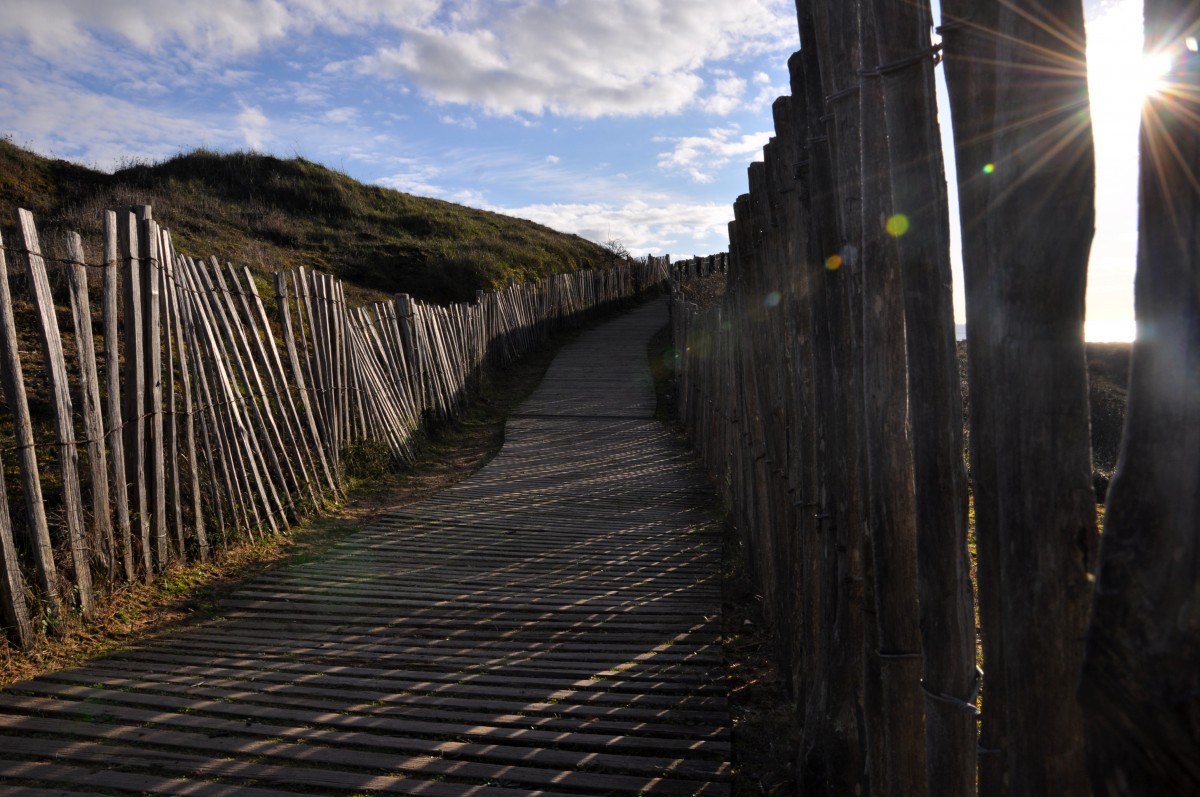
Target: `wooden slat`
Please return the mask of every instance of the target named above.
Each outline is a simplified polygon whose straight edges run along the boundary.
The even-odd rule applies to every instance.
[[[287,526],[287,511],[293,508],[278,450],[254,390],[254,386],[243,356],[237,320],[227,309],[221,297],[227,292],[217,289],[204,261],[196,261],[193,278],[201,288],[225,371],[224,387],[237,409],[236,417],[239,436],[246,446],[246,455],[255,483],[257,495],[261,498],[266,518],[274,533],[280,533],[279,519]],[[214,271],[219,271],[219,263],[214,256],[212,263]]]
[[[113,477],[112,502],[115,512],[120,544],[120,553],[126,580],[131,582],[135,577],[132,536],[124,448],[125,433],[123,428],[119,322],[119,289],[120,253],[117,214],[113,211],[107,211],[104,216],[104,260],[102,280],[103,318],[105,345],[106,407],[106,436]]]
[[[297,475],[275,419],[276,414],[269,405],[269,398],[242,320],[226,283],[223,270],[215,256],[211,261],[218,294],[224,297],[224,307],[219,299],[215,303],[229,342],[228,351],[233,352],[233,361],[247,390],[247,401],[261,436],[262,448],[271,464],[286,509],[295,516],[296,512],[293,496],[288,486],[300,487],[301,481]]]
[[[261,457],[244,412],[241,392],[235,389],[226,363],[230,360],[225,351],[210,302],[210,291],[201,289],[199,265],[189,259],[181,262],[180,275],[185,278],[195,300],[195,316],[198,331],[207,355],[205,361],[211,370],[213,386],[209,402],[220,402],[224,423],[223,431],[232,479],[243,479],[247,485],[253,483],[253,489],[240,490],[242,511],[252,510],[257,514],[255,520],[261,531],[264,521],[270,525],[274,534],[279,532],[275,519],[277,503],[272,501],[273,492],[268,494],[259,465]],[[259,500],[258,506],[253,502],[256,495]]]
[[[0,501],[0,576],[0,607],[5,625],[11,632],[18,645],[25,646],[32,642],[34,632],[25,597],[25,586],[14,541],[12,524],[7,500]],[[3,464],[0,460],[0,494],[7,495],[3,473]]]
[[[180,308],[185,306],[183,288],[175,277],[177,254],[164,261],[170,304],[170,321],[177,345],[180,378],[182,391],[186,454],[188,465],[189,489],[194,537],[196,541],[198,558],[203,562],[208,560],[210,550],[205,522],[200,480],[200,463],[195,430],[196,420],[191,369],[196,354],[188,352],[195,345],[193,336],[187,333],[184,324],[185,312]],[[207,428],[201,428],[210,464],[216,464],[208,439]],[[176,510],[182,513],[182,505]],[[175,461],[176,470],[179,463]]]
[[[188,559],[187,547],[184,534],[182,484],[180,476],[179,429],[178,419],[183,414],[178,411],[176,380],[176,347],[182,345],[176,335],[173,276],[173,262],[175,254],[170,234],[166,229],[159,228],[161,261],[158,272],[164,331],[166,368],[165,372],[164,421],[166,460],[170,474],[170,510],[175,536],[176,551],[179,558]]]
[[[14,424],[20,453],[23,490],[29,508],[31,494],[39,496],[36,506],[40,508],[40,483],[37,478],[36,461],[31,469],[26,461],[34,457],[32,446],[26,447],[21,442],[31,436],[21,365],[17,349],[5,252],[0,239],[0,369],[3,373],[7,401],[14,414]],[[0,502],[0,566],[4,570],[0,587],[5,623],[12,630],[18,644],[25,645],[32,641],[34,631],[25,598],[24,580],[21,575],[8,506],[7,500]],[[36,523],[36,519],[31,513],[28,517],[34,542],[34,552],[43,593],[49,599],[52,616],[60,609],[54,590],[54,564],[48,536],[41,537],[46,528],[43,516],[40,528]],[[3,470],[0,466],[0,490],[5,496]]]
[[[281,324],[290,366],[304,412],[304,419],[322,468],[328,488],[337,494],[338,487],[326,450],[326,446],[318,429],[315,403],[312,399],[311,392],[308,386],[312,381],[306,381],[305,372],[307,368],[301,365],[295,341],[290,312],[286,275],[279,273],[276,277],[276,297],[279,304],[281,316]]]
[[[338,367],[335,378],[340,387],[341,421],[343,440],[348,442],[351,438],[351,414],[350,375],[348,359],[348,342],[346,330],[346,305],[341,284],[331,276],[325,275],[329,289],[330,307],[334,321],[334,343]]]
[[[104,433],[91,313],[82,240],[76,232],[67,235],[67,247],[70,263],[68,272],[80,381],[80,393],[83,404],[81,411],[84,433],[87,442],[92,511],[92,554],[110,578],[116,567],[117,548],[112,522],[107,458],[104,443]]]
[[[135,558],[140,560],[143,578],[148,581],[153,579],[151,552],[150,512],[145,468],[146,452],[144,336],[142,288],[143,284],[143,265],[136,214],[126,211],[118,215],[119,246],[122,262],[123,312],[121,316],[124,347],[124,365],[121,396],[123,400],[122,419],[126,472],[124,481],[132,495],[130,502],[136,512],[138,526],[135,537],[139,545]]]
[[[416,340],[416,333],[412,316],[413,302],[407,294],[398,294],[395,299],[394,307],[404,352],[409,371],[409,383],[417,416],[421,417],[428,405],[425,389],[424,365]]]
[[[303,487],[316,507],[321,504],[317,491],[317,478],[311,450],[303,433],[296,408],[290,393],[286,389],[286,379],[275,339],[272,333],[262,301],[252,275],[248,268],[243,269],[246,288],[242,286],[235,269],[230,268],[230,279],[241,301],[246,322],[249,327],[249,337],[253,342],[259,368],[267,375],[277,412],[282,415],[282,426],[287,438],[285,446],[295,452],[303,477]],[[252,308],[250,298],[255,301]],[[263,343],[264,336],[268,344]]]
[[[32,214],[20,208],[17,212],[17,221],[21,231],[28,261],[30,297],[40,324],[40,340],[49,378],[51,398],[54,405],[57,428],[59,466],[61,477],[67,541],[71,552],[75,588],[81,614],[89,619],[94,611],[92,580],[85,533],[81,489],[78,472],[78,455],[73,424],[73,411],[66,366],[53,298]]]
[[[341,449],[340,422],[333,382],[334,363],[332,357],[332,334],[330,330],[328,307],[324,290],[325,284],[319,273],[311,273],[311,287],[305,277],[304,269],[299,269],[300,294],[306,309],[309,334],[311,338],[312,364],[314,384],[317,388],[317,399],[322,408],[322,431],[333,460],[339,462]]]
[[[167,493],[164,442],[162,348],[161,242],[157,223],[152,220],[150,206],[139,206],[136,210],[139,220],[139,248],[142,259],[141,277],[142,281],[143,359],[145,366],[145,391],[146,433],[145,464],[147,501],[150,509],[150,533],[153,540],[155,568],[158,572],[164,571],[169,563],[166,500]]]

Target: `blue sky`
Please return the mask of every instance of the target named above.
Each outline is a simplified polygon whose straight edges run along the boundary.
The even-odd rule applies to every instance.
[[[799,46],[792,0],[287,0],[6,0],[0,30],[7,66],[0,74],[0,132],[39,152],[109,170],[129,160],[157,160],[201,146],[222,150],[251,148],[285,157],[299,155],[341,170],[360,180],[528,218],[602,242],[616,239],[635,253],[706,254],[724,249],[732,201],[746,189],[746,169],[771,134],[770,102],[787,91],[786,59]],[[1127,72],[1139,49],[1141,0],[1088,0],[1089,36],[1111,72],[1093,87],[1101,175],[1100,216],[1089,298],[1089,321],[1132,319],[1137,107]]]

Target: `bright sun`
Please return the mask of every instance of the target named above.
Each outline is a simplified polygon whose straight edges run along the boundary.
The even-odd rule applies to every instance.
[[[1171,69],[1174,59],[1171,53],[1165,52],[1142,54],[1140,62],[1140,95],[1145,97],[1163,90],[1166,85],[1165,79]]]

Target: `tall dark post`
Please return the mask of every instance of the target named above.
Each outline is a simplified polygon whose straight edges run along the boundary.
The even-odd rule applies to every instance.
[[[902,278],[915,498],[928,764],[930,795],[966,795],[975,793],[976,729],[973,701],[977,692],[973,600],[968,558],[966,477],[963,458],[962,410],[952,302],[948,210],[933,78],[934,61],[930,41],[932,17],[928,2],[891,3],[886,0],[869,0],[876,18],[873,75],[882,93],[892,200],[890,214],[882,223],[886,235],[894,240]]]
[[[1090,459],[1087,382],[1083,340],[1084,293],[1094,218],[1094,163],[1086,77],[1082,5],[1079,0],[1048,0],[1033,7],[956,1],[945,4],[948,78],[956,121],[970,110],[977,135],[960,155],[960,183],[965,183],[964,237],[974,239],[964,248],[970,346],[973,417],[973,480],[976,485],[982,622],[985,630],[985,670],[1003,669],[1003,689],[992,692],[992,672],[984,692],[985,713],[996,708],[1005,714],[1007,770],[980,777],[985,790],[1005,782],[1014,794],[1090,794],[1085,775],[1082,714],[1074,696],[1080,668],[1097,541]],[[986,644],[998,629],[1001,647]],[[971,85],[972,70],[982,78],[982,85]],[[982,410],[974,397],[986,397]],[[958,73],[955,64],[972,65]]]
[[[814,536],[826,544],[813,544],[808,566],[815,597],[806,611],[820,627],[822,657],[813,663],[813,684],[806,707],[799,773],[803,787],[833,794],[868,793],[868,753],[865,745],[863,651],[866,625],[864,585],[862,524],[865,493],[865,461],[862,436],[861,264],[858,255],[861,244],[858,82],[858,4],[797,0],[797,11],[802,49],[790,63],[794,96],[803,109],[804,165],[810,211],[806,274],[812,311],[813,355],[818,413],[816,421],[817,456],[830,466],[822,468],[815,493],[806,497]]]
[[[990,172],[992,168],[991,119],[995,104],[995,64],[997,4],[980,0],[942,0],[943,67],[951,99],[951,113],[956,160],[965,291],[968,320],[968,381],[971,387],[969,435],[977,556],[985,564],[999,562],[999,511],[995,465],[990,454],[995,447],[994,395],[973,387],[987,384],[990,372],[992,312],[989,290],[993,265],[990,256],[988,217]],[[999,614],[1003,599],[998,567],[982,566],[976,572],[983,668],[983,700],[978,748],[978,776],[980,797],[1002,797],[1007,794],[1007,703],[1005,651]]]
[[[1200,794],[1200,546],[1200,265],[1200,186],[1196,179],[1200,158],[1200,58],[1195,40],[1200,34],[1200,4],[1178,0],[1147,0],[1145,7],[1145,48],[1149,53],[1168,52],[1176,59],[1166,87],[1148,97],[1142,112],[1139,241],[1135,294],[1138,334],[1133,350],[1125,431],[1117,471],[1108,493],[1106,519],[1080,695],[1086,711],[1089,770],[1097,795]]]
[[[872,793],[878,795],[922,795],[926,794],[924,704],[921,689],[921,636],[917,582],[917,532],[907,368],[904,286],[895,240],[888,232],[888,221],[894,214],[891,198],[892,175],[881,78],[872,66],[865,71],[859,95],[862,120],[862,281],[864,372],[864,426],[867,448],[868,497],[866,524],[874,566],[876,646],[865,655],[876,662],[880,673],[881,711],[867,718],[873,751],[882,743],[881,767],[873,767]],[[866,3],[860,21],[864,58],[875,56],[875,27],[886,25]]]

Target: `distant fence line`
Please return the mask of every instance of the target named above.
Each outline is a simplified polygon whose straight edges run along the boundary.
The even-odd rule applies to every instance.
[[[18,210],[19,246],[0,244],[0,367],[9,414],[0,419],[0,434],[11,424],[12,445],[0,449],[0,570],[0,602],[7,631],[21,645],[74,609],[87,619],[95,613],[98,587],[124,580],[148,580],[178,561],[207,561],[215,548],[280,532],[344,493],[342,454],[368,440],[385,446],[398,460],[412,460],[415,434],[427,420],[457,418],[485,363],[505,365],[543,344],[553,331],[579,322],[600,309],[655,288],[668,277],[669,257],[621,262],[606,270],[586,270],[477,295],[475,303],[437,307],[401,294],[391,301],[351,308],[340,280],[306,269],[274,274],[274,286],[259,283],[249,269],[186,257],[175,250],[170,234],[153,220],[149,205],[105,214],[103,264],[85,264],[81,238],[70,232],[64,260],[44,257],[32,214]],[[51,286],[51,269],[64,271],[72,323],[65,327]],[[29,300],[13,302],[9,266],[24,266]],[[26,512],[10,515],[5,475],[18,479]],[[99,271],[102,288],[98,310],[88,295],[90,271]]]

